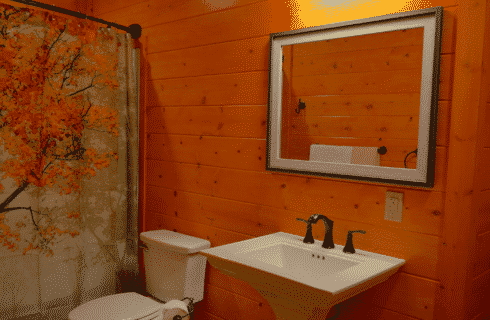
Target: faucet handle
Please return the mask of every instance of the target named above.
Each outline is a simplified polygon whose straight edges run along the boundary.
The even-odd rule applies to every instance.
[[[312,222],[310,221],[305,220],[300,218],[296,218],[296,220],[304,222],[307,224],[307,231],[305,237],[303,241],[305,243],[311,244],[315,242],[314,241],[312,233]]]
[[[346,244],[343,250],[344,253],[355,253],[355,250],[353,244],[353,238],[352,234],[355,233],[360,233],[364,234],[367,232],[363,230],[355,230],[353,231],[348,231],[347,239]]]

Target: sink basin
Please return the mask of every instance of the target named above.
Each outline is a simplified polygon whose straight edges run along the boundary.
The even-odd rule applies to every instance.
[[[203,250],[199,253],[206,256],[211,265],[226,274],[247,282],[260,293],[269,302],[275,313],[277,319],[315,319],[324,320],[329,311],[334,305],[343,301],[384,281],[398,270],[406,262],[404,260],[357,249],[354,254],[343,253],[343,246],[335,244],[335,249],[323,249],[321,241],[315,240],[314,244],[303,244],[303,237],[282,232],[272,234],[230,244]]]

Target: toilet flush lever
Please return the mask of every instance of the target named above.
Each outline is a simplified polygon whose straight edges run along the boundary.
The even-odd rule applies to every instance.
[[[145,251],[148,251],[149,250],[147,246],[147,245],[142,242],[139,243],[139,248],[141,248]]]

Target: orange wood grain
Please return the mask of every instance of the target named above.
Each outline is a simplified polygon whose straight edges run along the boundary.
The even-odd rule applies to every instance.
[[[474,192],[471,210],[474,217],[471,222],[477,221],[480,222],[481,208],[487,200],[483,199],[490,190],[490,172],[488,169],[489,164],[490,148],[485,148],[486,142],[486,132],[489,124],[487,120],[488,106],[486,99],[490,94],[490,76],[486,72],[482,71],[482,75],[479,100],[476,105],[478,112],[478,125],[477,132],[475,161]],[[471,275],[467,276],[472,280],[467,299],[467,316],[472,317],[482,313],[490,314],[490,307],[487,302],[490,295],[490,231],[486,230],[482,233],[471,233],[471,237],[468,243],[469,248],[472,248],[472,241],[474,241],[473,254],[470,258],[470,263],[473,267]],[[490,2],[486,1],[485,30],[483,44],[482,70],[490,69],[490,62],[486,58],[490,53],[490,8]]]
[[[149,85],[151,88],[148,92],[148,102],[147,107],[162,106],[201,105],[216,105],[220,106],[232,104],[243,105],[267,105],[268,83],[268,71],[259,71],[257,72],[237,73],[221,75],[215,75],[187,78],[182,78],[150,81]]]
[[[379,71],[356,74],[315,75],[301,77],[301,81],[293,81],[292,86],[294,95],[299,96],[303,95],[308,96],[321,95],[368,94],[412,93],[420,91],[420,75],[402,72]]]
[[[293,208],[298,205],[314,209],[315,206],[322,204],[323,206],[327,204],[322,202],[331,197],[336,198],[335,203],[341,199],[345,201],[352,201],[352,199],[367,199],[372,196],[379,201],[383,201],[386,187],[370,183],[359,183],[354,186],[340,179],[318,178],[307,178],[295,175],[275,174],[205,166],[152,160],[148,160],[148,183],[152,185],[166,187],[174,186],[179,189],[210,195],[214,195],[230,199],[248,199],[248,202],[264,204],[279,208]],[[435,191],[443,187],[443,181],[436,175]],[[314,194],[319,197],[308,199],[312,202],[306,202],[305,196]],[[325,190],[326,185],[330,185],[327,192],[317,190]],[[368,195],[362,194],[368,190]],[[411,190],[418,190],[412,186]]]
[[[102,16],[110,21],[118,21],[123,24],[139,23],[144,28],[159,24],[186,19],[190,17],[203,15],[222,10],[229,9],[236,6],[241,6],[257,2],[259,0],[241,0],[230,2],[218,2],[210,0],[195,2],[196,1],[168,0],[163,2],[158,0],[143,1],[139,0],[126,0],[119,1],[117,5],[110,5],[110,2],[99,1],[96,10]]]
[[[490,269],[490,231],[488,231],[477,235],[476,244],[474,264],[473,277],[476,278],[486,271]]]
[[[339,204],[335,205],[334,198],[328,197],[323,209],[319,204],[314,209],[304,208],[298,208],[290,209],[276,208],[262,204],[246,202],[248,199],[242,200],[226,199],[216,196],[209,196],[175,188],[148,186],[147,207],[151,211],[221,228],[253,236],[259,236],[280,231],[301,235],[305,232],[305,226],[295,220],[299,217],[305,219],[313,213],[323,213],[335,220],[339,219],[358,223],[363,223],[370,212],[375,212],[367,223],[387,229],[400,230],[407,232],[416,232],[429,235],[439,236],[442,232],[441,228],[443,216],[442,212],[443,194],[439,193],[431,195],[418,192],[414,193],[404,193],[406,203],[403,209],[403,223],[395,223],[384,219],[384,201],[375,198],[360,205],[361,201],[350,202],[348,207]],[[321,225],[313,229],[319,239],[323,236]],[[339,230],[339,238],[335,238],[341,245],[346,236]],[[303,203],[310,199],[306,198]]]
[[[434,306],[436,297],[438,292],[439,281],[431,281],[415,276],[404,273],[397,273],[384,282],[366,292],[360,294],[359,297],[354,297],[353,301],[358,299],[364,303],[371,304],[391,310],[396,310],[400,313],[420,319],[433,319]],[[406,294],[410,292],[417,292],[414,295]]]
[[[490,126],[486,126],[483,128],[482,129],[480,138],[482,139],[482,143],[485,148],[490,148]],[[485,119],[484,122],[486,123],[490,123],[490,102],[487,102],[486,107],[485,115]]]
[[[485,27],[485,10],[481,10],[481,4],[484,9],[488,1],[460,1],[458,8],[458,26],[464,27],[458,27],[455,56],[450,127],[451,127],[448,155],[448,161],[443,238],[443,244],[437,270],[439,279],[441,279],[441,290],[436,296],[436,307],[434,313],[434,319],[468,319],[474,316],[469,310],[468,305],[472,299],[470,288],[473,274],[474,250],[476,241],[474,211],[472,206],[476,167],[475,158],[477,154],[476,142],[474,138],[477,134],[482,111],[486,107],[483,98],[487,96],[488,84],[487,79],[483,78],[481,71],[484,59],[483,50]],[[465,46],[461,41],[466,42]]]
[[[346,37],[321,41],[298,44],[294,46],[294,56],[306,56],[315,55],[319,52],[326,53],[347,52],[351,51],[368,50],[383,48],[388,48],[404,46],[423,46],[423,28],[415,28],[411,29],[386,32],[350,37]]]
[[[134,6],[139,4],[140,5],[146,4],[149,1],[135,0],[121,0],[116,3],[112,3],[107,1],[94,1],[93,6],[95,16],[107,16],[114,19],[112,21],[116,21],[120,16],[124,16],[125,13],[130,12],[134,10]],[[108,16],[108,12],[114,12],[118,12],[118,15]]]
[[[237,137],[259,138],[263,139],[266,137],[267,123],[267,112],[265,106],[224,106],[218,107],[211,106],[207,107],[170,107],[162,108],[158,107],[147,110],[148,116],[148,132],[155,133],[183,134]]]
[[[271,25],[267,23],[259,23],[263,18],[271,16],[271,4],[267,1],[262,1],[257,3],[224,10],[209,14],[191,17],[182,21],[177,21],[151,26],[143,30],[143,35],[153,35],[157,34],[166,35],[163,37],[154,36],[149,38],[149,51],[150,53],[180,49],[238,40],[249,38],[267,36],[271,31]]]
[[[375,138],[407,139],[415,141],[418,137],[418,125],[419,121],[418,116],[378,116],[374,117],[352,116],[324,116],[322,117],[313,117],[295,118],[290,121],[290,127],[291,135],[296,136],[305,136],[308,138],[312,136],[333,137]]]
[[[482,159],[482,163],[478,166],[477,171],[475,183],[475,191],[479,192],[483,191],[490,190],[490,148],[483,148],[480,150]],[[490,124],[486,123],[485,122],[484,126],[489,126]]]
[[[289,221],[299,214],[304,218],[322,212],[333,217],[337,228],[335,238],[345,242],[343,230],[351,227],[370,228],[370,237],[353,239],[356,245],[377,250],[377,245],[387,254],[395,252],[408,256],[410,260],[401,285],[389,286],[380,291],[366,291],[367,300],[362,300],[356,313],[342,313],[343,319],[438,319],[432,315],[434,297],[442,293],[433,291],[436,277],[425,265],[439,258],[445,213],[444,200],[446,196],[445,165],[448,158],[445,154],[436,157],[436,187],[430,190],[347,181],[265,172],[258,157],[265,139],[265,129],[256,125],[259,118],[267,121],[268,49],[268,32],[286,31],[276,28],[268,19],[274,6],[268,1],[253,4],[245,0],[223,8],[209,7],[207,2],[179,1],[138,1],[99,3],[98,10],[106,13],[101,17],[123,24],[140,23],[144,28],[144,36],[148,38],[149,60],[148,102],[144,104],[149,136],[141,135],[142,141],[148,140],[147,152],[140,154],[149,171],[145,172],[145,209],[141,212],[146,225],[141,224],[143,230],[168,229],[211,240],[213,246],[243,240],[275,230],[299,234],[304,233],[304,226]],[[207,270],[205,296],[209,305],[198,304],[199,319],[271,319],[267,304],[257,307],[260,297],[229,277],[220,279]],[[448,138],[441,139],[441,134],[448,135],[453,85],[453,53],[462,54],[456,47],[457,39],[466,27],[461,21],[461,12],[455,0],[434,0],[431,5],[453,6],[444,9],[440,95],[439,106],[444,105],[438,123],[438,146],[448,146]],[[402,224],[384,220],[384,198],[387,190],[404,192],[404,208]],[[253,114],[234,115],[220,116],[220,109],[233,107],[257,111]],[[256,136],[244,139],[231,130],[232,125],[243,133],[249,128]],[[482,230],[490,226],[487,215],[480,215],[479,225]],[[173,128],[171,133],[161,132],[162,119]],[[314,226],[316,239],[322,239],[323,227]],[[164,107],[172,116],[163,117],[155,106]],[[393,252],[386,238],[402,247]],[[242,311],[243,305],[258,311],[252,315]],[[442,307],[453,306],[454,301],[448,300]],[[191,118],[194,125],[186,124]],[[490,144],[490,133],[486,141]]]
[[[195,48],[190,48],[156,53],[149,55],[148,59],[151,65],[150,76],[151,79],[157,79],[207,75],[244,72],[255,71],[268,71],[269,37],[260,37],[229,42],[207,45]]]
[[[150,159],[215,166],[218,164],[222,167],[259,171],[265,171],[266,147],[266,143],[265,139],[248,139],[228,137],[164,134],[150,134],[148,137],[148,159]]]
[[[299,118],[324,115],[339,116],[371,116],[394,115],[418,115],[419,111],[420,99],[419,93],[407,93],[405,94],[361,94],[343,95],[321,96],[294,96],[293,101],[297,102],[299,98],[308,106],[298,114],[292,110],[298,107],[296,106],[290,109],[283,108],[291,118]]]
[[[356,51],[352,51],[335,53],[325,53],[322,51],[317,52],[313,55],[303,56],[294,56],[293,63],[293,76],[298,77],[307,75],[324,74],[355,73],[360,72],[402,70],[414,72],[417,69],[420,73],[422,60],[422,46],[412,46],[400,47],[393,45],[386,48]],[[289,46],[286,46],[282,48],[284,50]]]
[[[475,194],[475,205],[476,225],[475,230],[478,235],[485,232],[490,231],[490,190],[486,190]]]
[[[490,269],[487,269],[486,271],[473,279],[472,280],[471,287],[469,291],[469,297],[471,297],[468,302],[467,313],[472,316],[480,313],[487,312],[488,315],[488,299],[490,296]]]
[[[444,55],[448,53],[455,53],[456,33],[456,22],[458,13],[457,8],[457,4],[451,7],[447,7],[444,4],[443,19],[442,39],[441,48],[441,54]],[[431,2],[434,3],[434,1]]]

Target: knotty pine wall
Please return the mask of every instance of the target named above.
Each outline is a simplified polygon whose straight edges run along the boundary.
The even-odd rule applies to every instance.
[[[281,138],[281,158],[309,160],[311,144],[371,147],[387,147],[388,152],[380,157],[380,166],[403,167],[406,155],[417,148],[423,39],[423,28],[410,29],[293,45],[283,47],[283,106]],[[407,168],[416,168],[416,155],[407,158]],[[297,113],[299,99],[306,104],[306,108]]]
[[[476,175],[474,183],[473,211],[476,224],[472,235],[476,236],[476,240],[475,253],[470,261],[470,267],[472,271],[470,278],[470,288],[468,297],[468,313],[474,315],[483,314],[486,312],[488,318],[489,310],[488,302],[490,299],[490,74],[486,73],[482,79],[480,98],[483,102],[479,105],[478,126],[476,141],[476,163],[475,167]],[[488,58],[490,55],[490,2],[486,2],[486,7],[485,28],[483,48],[483,69],[490,70],[490,62]]]
[[[485,282],[489,276],[489,253],[482,254],[487,262],[474,264],[475,271],[469,272],[466,266],[476,261],[475,247],[488,247],[490,224],[488,217],[489,182],[479,184],[478,191],[472,192],[476,173],[488,174],[484,165],[476,166],[474,160],[478,150],[480,164],[488,158],[489,138],[475,148],[474,130],[484,130],[480,97],[482,85],[482,43],[486,0],[477,1],[437,0],[425,6],[444,6],[444,18],[436,159],[435,185],[432,190],[265,172],[269,34],[309,26],[307,17],[303,17],[303,25],[292,24],[301,20],[299,13],[289,15],[289,6],[273,1],[239,0],[235,1],[185,0],[123,0],[116,2],[94,0],[93,11],[97,17],[126,25],[137,23],[143,26],[142,47],[142,129],[145,133],[141,138],[141,230],[168,229],[210,240],[212,247],[280,231],[304,236],[305,228],[295,217],[306,218],[315,213],[322,213],[335,221],[334,242],[344,245],[348,229],[365,229],[367,234],[355,238],[355,247],[407,259],[401,271],[386,282],[341,304],[342,319],[482,319],[488,308],[484,304]],[[247,284],[222,274],[208,264],[206,272],[205,299],[197,305],[197,319],[274,319],[273,312],[264,299]],[[404,192],[403,222],[398,223],[383,220],[385,196],[387,190]],[[351,8],[341,12],[343,21],[374,16]],[[313,230],[315,239],[323,239],[323,226],[317,223]],[[480,201],[478,223],[472,205],[475,193]],[[337,22],[336,15],[327,15],[322,24]],[[477,45],[465,45],[463,39],[474,41]],[[478,236],[473,236],[476,224]],[[467,308],[471,301],[475,308]]]

